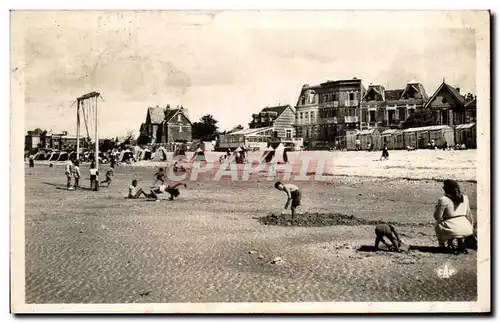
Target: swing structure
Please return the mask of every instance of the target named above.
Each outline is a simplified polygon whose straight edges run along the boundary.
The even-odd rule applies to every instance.
[[[80,158],[80,110],[81,110],[83,116],[87,138],[91,140],[91,131],[94,130],[94,141],[95,155],[94,153],[95,161],[95,165],[98,170],[99,163],[99,140],[98,117],[98,111],[97,102],[99,98],[102,98],[100,93],[94,91],[81,96],[77,98],[77,121],[76,128],[77,142],[76,157],[78,161]]]

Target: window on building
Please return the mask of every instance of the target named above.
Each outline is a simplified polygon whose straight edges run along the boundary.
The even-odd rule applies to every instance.
[[[376,122],[376,111],[369,111],[369,118],[368,122]]]
[[[305,105],[305,100],[306,100],[304,95],[303,97],[302,95],[301,100],[301,105]]]
[[[349,99],[350,101],[355,100],[355,93],[349,93]]]
[[[410,108],[409,110],[408,108],[408,112],[409,116],[413,115],[415,113],[415,109],[414,108]]]
[[[273,131],[273,137],[277,138],[278,136],[278,131]]]
[[[292,137],[292,130],[288,129],[286,131],[286,137],[287,139],[291,139]]]
[[[183,130],[182,124],[180,127],[179,125],[179,132],[182,132]]]
[[[315,118],[314,111],[311,111],[311,119],[314,119]]]
[[[303,119],[303,112],[300,112],[300,119]]]
[[[180,121],[178,122],[182,121],[181,115],[180,112],[177,116],[177,121]]]

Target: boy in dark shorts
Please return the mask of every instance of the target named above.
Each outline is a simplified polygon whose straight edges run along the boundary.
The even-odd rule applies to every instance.
[[[392,251],[401,251],[402,242],[394,227],[389,224],[378,224],[375,229],[376,236],[375,245],[375,250],[378,250],[379,243],[382,242]],[[391,244],[388,244],[384,239],[385,236],[390,240]]]
[[[291,210],[292,218],[295,218],[295,212],[297,207],[301,205],[301,193],[299,189],[296,185],[292,184],[285,184],[279,181],[275,183],[275,188],[281,191],[284,191],[287,195],[287,201],[285,207],[284,206],[285,210],[289,207],[291,202]]]
[[[140,197],[142,193],[147,199],[148,196],[142,189],[137,187],[137,180],[133,180],[132,183],[133,184],[129,186],[129,189],[128,198],[132,199],[136,199]]]
[[[108,188],[112,181],[112,177],[114,176],[114,171],[113,167],[110,167],[106,173],[106,179],[100,183],[102,184],[107,183],[107,186]]]
[[[163,185],[165,181],[165,172],[164,168],[159,168],[158,172],[157,172],[154,174],[155,178],[155,180],[153,184],[153,186],[157,186],[155,185],[160,181]]]

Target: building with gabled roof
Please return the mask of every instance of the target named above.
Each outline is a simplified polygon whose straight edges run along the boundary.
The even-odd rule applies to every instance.
[[[148,107],[145,122],[141,124],[140,132],[142,137],[145,137],[147,143],[156,144],[177,142],[186,141],[190,142],[192,139],[192,126],[191,122],[187,116],[187,111],[182,106],[174,109],[170,108],[170,104],[163,108],[158,106],[154,107]]]
[[[283,139],[293,139],[295,136],[294,122],[295,124],[295,110],[289,105],[280,105],[276,106],[263,108],[260,112],[252,115],[252,120],[249,124],[249,129],[254,129],[268,127],[273,127],[273,137]]]
[[[428,101],[425,107],[431,110],[436,125],[447,125],[452,126],[466,123],[466,98],[460,93],[460,89],[452,86],[443,81]]]

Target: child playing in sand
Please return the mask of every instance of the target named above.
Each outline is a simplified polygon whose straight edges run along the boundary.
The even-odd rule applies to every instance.
[[[287,197],[287,201],[285,206],[284,208],[285,210],[289,207],[291,202],[291,210],[292,218],[295,218],[295,211],[298,206],[300,206],[301,202],[301,193],[299,189],[296,185],[292,184],[285,184],[279,181],[275,183],[275,188],[286,193]]]
[[[148,195],[141,189],[143,188],[138,188],[137,185],[138,181],[134,179],[129,187],[129,189],[128,198],[132,199],[136,199],[140,197],[142,193],[147,199]]]
[[[386,144],[385,143],[383,147],[382,156],[381,155],[380,160],[385,159],[387,160],[389,158],[389,154],[388,149]]]
[[[111,166],[106,173],[106,179],[100,183],[102,184],[107,183],[107,184],[106,188],[107,186],[108,188],[112,181],[112,177],[114,176],[114,168]]]
[[[165,172],[164,168],[159,168],[158,173],[157,171],[154,175],[155,177],[155,180],[152,186],[155,187],[159,181],[163,183],[165,182]]]
[[[181,185],[183,185],[187,189],[187,185],[182,183],[178,183],[172,186],[168,186],[162,181],[161,185],[157,187],[152,187],[151,192],[149,195],[149,197],[153,198],[157,201],[159,201],[159,194],[162,194],[166,192],[170,194],[169,200],[172,200],[180,195],[180,191],[177,187]]]
[[[389,250],[401,251],[401,247],[402,243],[395,229],[392,225],[388,224],[378,224],[375,229],[376,236],[375,245],[375,250],[378,250],[379,243],[382,242],[389,248]],[[384,236],[388,238],[392,244],[389,244],[384,240]]]

